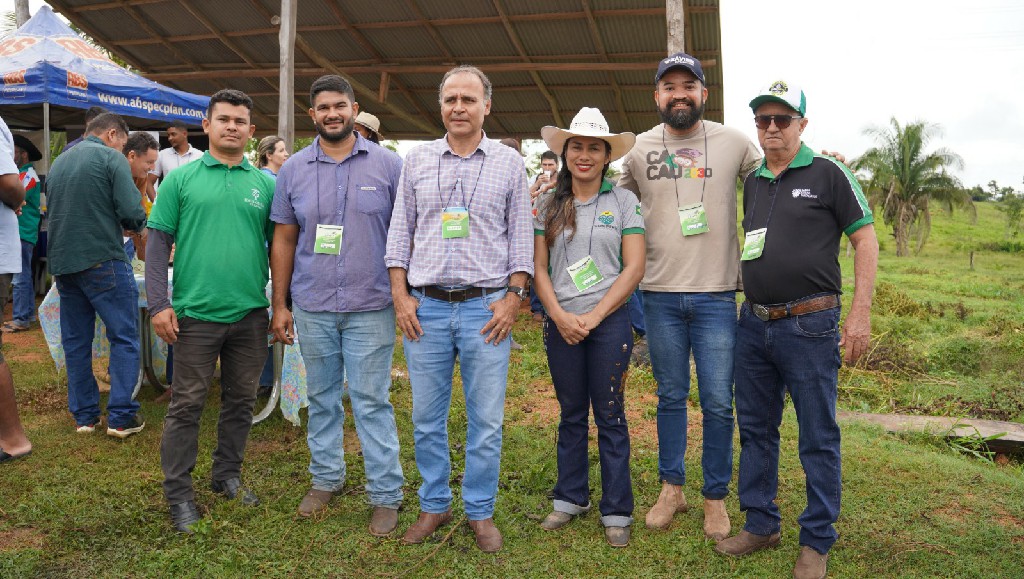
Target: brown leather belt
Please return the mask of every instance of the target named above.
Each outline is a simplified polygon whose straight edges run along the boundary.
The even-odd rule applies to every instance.
[[[751,310],[761,321],[767,321],[785,318],[792,316],[808,314],[840,306],[840,301],[837,295],[833,294],[801,299],[783,304],[763,305],[750,303]]]
[[[473,287],[462,289],[446,289],[436,286],[424,286],[415,289],[422,292],[427,297],[441,301],[452,302],[463,302],[472,299],[479,298],[504,289],[504,287],[494,288]]]

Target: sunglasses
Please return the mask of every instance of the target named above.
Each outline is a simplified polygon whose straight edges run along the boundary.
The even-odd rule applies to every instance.
[[[754,119],[757,129],[762,130],[767,130],[773,121],[779,130],[786,130],[791,124],[793,120],[804,118],[801,116],[779,115],[755,115]]]

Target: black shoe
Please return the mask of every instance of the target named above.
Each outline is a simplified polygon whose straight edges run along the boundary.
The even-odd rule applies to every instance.
[[[240,498],[243,505],[250,506],[258,506],[260,502],[259,498],[249,489],[241,483],[239,477],[235,477],[222,481],[211,481],[211,488],[214,493],[222,495],[229,499],[233,499]]]
[[[184,502],[170,505],[170,511],[172,523],[177,531],[191,535],[195,532],[190,528],[201,519],[197,506],[194,500],[189,500]]]

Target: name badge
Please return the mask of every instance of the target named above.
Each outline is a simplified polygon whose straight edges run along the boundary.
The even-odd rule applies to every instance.
[[[759,258],[762,254],[764,247],[766,236],[766,228],[760,228],[746,233],[744,245],[741,257],[741,261],[753,260]]]
[[[442,238],[444,239],[469,237],[469,216],[468,209],[461,207],[452,207],[443,209],[442,216]]]
[[[682,232],[684,236],[688,236],[700,234],[708,232],[709,228],[703,203],[699,202],[694,204],[689,205],[679,208],[679,216]]]
[[[590,288],[599,283],[604,279],[592,257],[588,255],[566,268],[578,291],[582,292]]]
[[[343,234],[343,226],[335,225],[317,224],[314,248],[314,253],[320,254],[339,255],[341,250]]]

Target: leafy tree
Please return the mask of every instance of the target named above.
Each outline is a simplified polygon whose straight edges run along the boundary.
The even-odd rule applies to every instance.
[[[1024,217],[1024,193],[1019,193],[1008,187],[1009,191],[1003,195],[997,207],[1005,215],[1007,220],[1006,229],[1006,237],[1009,239],[1018,235],[1020,231],[1021,222]]]
[[[865,189],[872,206],[881,206],[884,222],[892,227],[897,257],[910,255],[910,246],[913,241],[915,254],[920,252],[928,238],[931,222],[930,203],[939,203],[950,211],[956,206],[964,207],[973,214],[975,210],[969,191],[962,188],[958,179],[949,173],[950,169],[963,169],[963,160],[959,155],[945,148],[927,152],[929,142],[942,133],[938,125],[920,121],[902,124],[893,116],[888,127],[872,127],[865,130],[865,134],[874,138],[876,145],[853,163],[854,169],[867,172]]]

